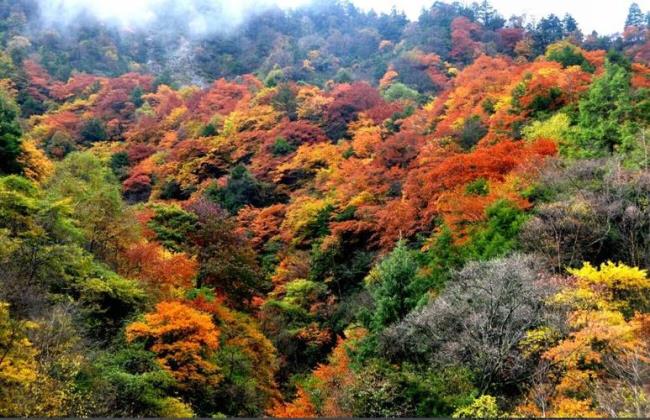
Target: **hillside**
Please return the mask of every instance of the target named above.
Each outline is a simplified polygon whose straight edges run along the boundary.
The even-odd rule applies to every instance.
[[[635,4],[620,35],[583,34],[572,16],[548,16],[533,24],[518,16],[505,19],[486,1],[472,6],[436,2],[413,23],[397,10],[387,14],[364,12],[347,2],[321,1],[291,10],[263,7],[229,30],[198,33],[171,12],[142,27],[124,28],[87,16],[66,24],[48,21],[36,0],[0,0],[0,416],[185,417],[195,416],[276,417],[643,417],[650,416],[650,202],[650,18]]]

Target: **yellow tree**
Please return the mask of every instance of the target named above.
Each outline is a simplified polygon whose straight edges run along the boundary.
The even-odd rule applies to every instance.
[[[197,310],[183,303],[175,301],[160,302],[156,307],[156,311],[145,315],[143,322],[135,322],[128,326],[126,333],[128,342],[143,340],[147,348],[156,354],[159,362],[179,383],[182,388],[194,384],[216,385],[220,380],[218,366],[212,361],[212,357],[219,346],[219,336],[220,332],[214,324],[210,315]]]
[[[16,416],[29,415],[26,411],[27,407],[21,407],[20,401],[24,400],[24,395],[29,393],[30,385],[37,380],[37,371],[36,352],[26,335],[27,330],[35,327],[34,323],[15,321],[10,316],[8,303],[0,302],[0,416]]]
[[[529,416],[583,417],[625,414],[642,417],[648,414],[650,400],[644,387],[647,365],[650,361],[648,350],[648,327],[650,323],[650,316],[646,313],[650,283],[645,270],[609,262],[596,268],[586,262],[581,269],[569,270],[573,277],[568,285],[555,295],[551,303],[568,309],[567,326],[569,330],[568,334],[542,353],[542,359],[549,367],[541,381],[533,386],[527,399],[518,409],[516,413]],[[557,332],[546,328],[530,333],[524,345],[534,351],[536,343],[552,341]],[[612,383],[625,388],[617,401],[605,401],[597,391],[609,388]],[[636,375],[629,376],[624,366],[640,366]]]

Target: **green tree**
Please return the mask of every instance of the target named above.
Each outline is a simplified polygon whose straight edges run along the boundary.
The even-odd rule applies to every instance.
[[[283,71],[280,67],[276,65],[273,69],[269,72],[264,80],[265,85],[268,87],[276,87],[287,79]]]
[[[563,24],[561,19],[552,13],[552,15],[542,18],[531,33],[534,44],[534,49],[536,54],[542,54],[545,50],[547,46],[563,38],[564,32]]]
[[[140,108],[144,103],[144,101],[142,97],[144,93],[143,89],[138,85],[132,91],[130,97],[130,101],[134,104],[136,108]]]
[[[408,363],[397,365],[378,359],[372,360],[360,369],[358,382],[347,392],[350,396],[353,415],[361,417],[448,417],[457,409],[470,403],[477,392],[472,384],[470,371],[464,367],[424,368]]]
[[[337,72],[334,77],[334,81],[338,83],[352,83],[354,79],[352,74],[348,69],[344,68],[340,68]]]
[[[68,292],[78,297],[81,306],[80,311],[84,318],[87,335],[102,342],[107,342],[113,339],[127,319],[143,309],[147,297],[144,291],[135,281],[124,278],[95,263],[90,265],[86,271],[82,273],[83,277],[77,276]]]
[[[291,120],[295,120],[297,117],[297,105],[296,96],[288,83],[283,83],[277,87],[277,93],[272,100],[272,104],[274,109],[285,114]]]
[[[593,73],[595,70],[594,66],[589,62],[575,45],[567,41],[561,41],[551,45],[547,49],[545,56],[548,60],[561,63],[564,67],[577,66],[581,66],[583,70]]]
[[[175,392],[176,383],[171,375],[163,369],[156,361],[155,354],[144,349],[141,344],[130,344],[111,352],[107,352],[101,355],[82,383],[95,391],[101,390],[101,395],[95,395],[97,406],[93,415],[137,417],[189,417],[193,415],[192,410],[177,398],[172,397]]]
[[[274,156],[283,156],[291,153],[295,151],[296,147],[290,144],[286,139],[280,137],[276,139],[276,140],[272,147],[272,152]]]
[[[111,156],[110,167],[113,173],[118,179],[122,181],[128,178],[129,163],[128,153],[123,151],[115,153]]]
[[[71,207],[65,203],[46,200],[43,193],[32,182],[14,175],[0,178],[0,296],[11,304],[14,311],[20,314],[27,312],[39,313],[47,303],[47,291],[55,285],[71,281],[75,274],[79,272],[82,252],[75,242],[80,237],[70,217]]]
[[[580,101],[573,150],[568,151],[570,155],[577,157],[599,157],[611,155],[616,151],[624,151],[632,147],[636,140],[637,126],[634,121],[634,110],[630,86],[630,74],[624,67],[618,64],[608,63],[604,74],[594,82],[586,96]]]
[[[4,52],[0,52],[0,79],[11,79],[16,77],[16,68],[14,63],[10,55]]]
[[[148,227],[152,229],[156,235],[156,239],[165,247],[171,251],[178,252],[189,250],[189,235],[198,228],[198,219],[196,215],[181,208],[175,205],[158,205],[154,207],[155,214],[148,224]]]
[[[134,217],[126,207],[122,200],[120,187],[112,171],[107,164],[89,152],[69,154],[57,167],[54,175],[47,185],[47,189],[53,200],[69,199],[73,206],[73,215],[82,231],[85,238],[85,249],[107,262],[113,264],[119,251],[130,244],[137,233],[137,224]]]
[[[70,302],[87,328],[84,335],[108,341],[121,326],[123,321],[141,307],[145,299],[144,293],[134,281],[124,279],[96,262],[90,254],[81,247],[86,244],[83,230],[76,227],[77,221],[73,219],[73,207],[65,200],[48,196],[29,181],[17,176],[0,178],[0,296],[11,304],[15,312],[21,316],[44,314],[51,302]]]
[[[17,160],[21,152],[21,139],[22,131],[20,127],[18,119],[20,111],[14,100],[5,91],[0,91],[0,174],[4,174],[21,173],[21,167]]]
[[[390,102],[393,102],[399,100],[417,101],[420,97],[419,93],[415,90],[410,88],[404,84],[398,82],[394,83],[387,88],[383,94],[384,99]]]
[[[413,255],[404,242],[400,240],[394,250],[373,269],[365,280],[374,299],[376,307],[372,321],[372,328],[379,330],[402,319],[413,307],[413,296],[412,283],[417,273],[418,265]]]
[[[465,248],[467,259],[486,260],[505,255],[516,247],[518,235],[523,225],[528,218],[526,214],[511,203],[505,200],[500,200],[491,205],[486,211],[486,215],[488,219],[484,226],[472,235],[470,244]]]
[[[250,205],[260,207],[270,204],[273,200],[272,185],[258,181],[243,165],[237,165],[231,172],[227,185],[224,187],[211,186],[206,192],[206,196],[212,201],[219,204],[223,208],[234,214],[246,205]]]
[[[90,143],[99,141],[106,140],[106,133],[104,123],[100,119],[96,118],[91,118],[85,122],[81,129],[80,134],[83,140]]]
[[[421,264],[424,268],[423,272],[416,277],[411,287],[414,293],[412,298],[417,299],[417,306],[422,306],[429,302],[429,292],[433,290],[441,291],[447,282],[451,277],[452,272],[463,264],[465,258],[462,247],[456,245],[451,230],[444,225],[440,230],[431,240],[427,251],[417,255],[421,261]]]
[[[528,140],[533,141],[541,139],[552,139],[558,141],[563,149],[566,144],[566,141],[570,134],[571,130],[571,120],[567,114],[563,113],[558,113],[545,120],[533,122],[522,130],[525,139]]]

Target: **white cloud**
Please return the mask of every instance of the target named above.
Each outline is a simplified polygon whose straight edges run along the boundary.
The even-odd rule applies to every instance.
[[[40,0],[40,5],[44,18],[51,23],[60,24],[68,24],[73,22],[78,18],[80,13],[88,13],[102,20],[127,26],[142,26],[154,20],[157,16],[166,15],[171,15],[189,25],[195,33],[200,33],[230,29],[240,23],[249,14],[255,11],[260,11],[274,5],[282,7],[294,7],[309,1],[307,0],[109,0]]]
[[[273,4],[283,7],[295,7],[308,3],[308,0],[109,0],[41,0],[41,4],[50,20],[63,23],[67,23],[74,20],[80,10],[89,12],[101,19],[128,25],[136,25],[148,22],[161,12],[169,12],[170,8],[178,14],[179,18],[186,17],[193,20],[196,28],[222,28],[226,29],[235,25],[249,12],[262,9]],[[614,33],[622,30],[629,5],[633,0],[612,1],[608,0],[491,0],[492,4],[505,16],[526,13],[529,17],[538,19],[551,13],[562,16],[566,13],[570,13],[577,19],[585,33],[595,30],[601,33]],[[417,19],[422,8],[430,6],[434,0],[351,0],[364,10],[389,11],[393,5],[406,12],[411,19]],[[637,0],[642,9],[650,11],[650,0]],[[463,3],[469,4],[473,1],[464,0]]]

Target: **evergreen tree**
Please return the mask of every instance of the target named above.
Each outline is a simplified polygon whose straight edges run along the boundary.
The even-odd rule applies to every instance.
[[[85,122],[80,132],[81,136],[83,140],[90,143],[100,141],[106,139],[106,133],[104,123],[100,119],[96,118],[91,118]]]
[[[565,34],[571,34],[579,30],[578,24],[574,17],[570,14],[566,14],[563,20],[563,23]]]
[[[130,97],[130,101],[138,108],[143,105],[144,101],[142,97],[144,93],[143,89],[140,86],[136,86],[131,93]]]
[[[562,20],[554,14],[553,14],[541,19],[532,32],[532,36],[534,43],[534,48],[537,55],[542,54],[545,50],[547,46],[563,38],[564,32],[564,28]]]
[[[272,203],[274,198],[273,191],[273,185],[259,181],[242,165],[237,165],[231,172],[230,177],[226,186],[222,188],[215,185],[209,187],[206,193],[207,198],[218,204],[224,209],[228,210],[232,214],[236,214],[240,209],[246,205],[258,206],[261,207]]]
[[[640,27],[644,26],[645,18],[643,13],[639,5],[635,2],[636,3],[632,3],[629,9],[625,24],[625,27]]]
[[[378,20],[378,30],[383,39],[398,42],[405,28],[409,21],[404,12],[398,11],[394,6],[389,14],[382,13]]]
[[[403,241],[400,241],[395,249],[371,272],[366,280],[371,293],[375,301],[376,309],[372,321],[372,327],[379,330],[402,319],[413,307],[409,303],[412,294],[411,285],[417,273],[417,264],[411,252]]]
[[[564,37],[569,37],[578,42],[582,42],[584,37],[582,32],[579,27],[578,23],[573,16],[567,13],[564,17],[563,21]]]
[[[505,23],[505,19],[502,18],[490,3],[488,0],[482,0],[480,4],[475,4],[473,8],[474,14],[477,20],[487,29],[492,30],[496,30],[502,27]]]
[[[21,171],[21,167],[17,160],[21,152],[21,136],[22,132],[18,120],[20,110],[14,101],[4,92],[0,92],[0,174],[7,174],[18,173]]]

